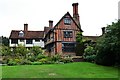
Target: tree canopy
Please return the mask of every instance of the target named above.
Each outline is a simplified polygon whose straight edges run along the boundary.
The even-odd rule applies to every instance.
[[[96,58],[96,62],[97,64],[108,65],[120,64],[120,20],[116,21],[118,22],[112,22],[112,24],[111,25],[107,25],[105,32],[105,35],[104,33],[100,39],[99,39],[97,43],[96,50],[97,55]]]

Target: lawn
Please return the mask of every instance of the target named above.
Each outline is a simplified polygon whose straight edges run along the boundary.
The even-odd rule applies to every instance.
[[[5,78],[118,78],[118,69],[113,67],[109,67],[97,65],[92,63],[82,62],[78,62],[76,63],[61,64],[57,64],[41,65],[27,65],[11,66],[3,66],[2,69],[2,77]]]

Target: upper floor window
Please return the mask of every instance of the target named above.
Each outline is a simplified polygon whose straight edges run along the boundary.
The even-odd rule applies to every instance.
[[[16,39],[12,39],[11,42],[11,44],[18,44],[18,40]]]
[[[24,36],[24,32],[22,31],[19,32],[19,37],[23,37]]]
[[[69,25],[71,24],[71,19],[69,18],[64,18],[64,24]]]
[[[64,34],[64,38],[72,38],[73,37],[72,33],[73,35],[72,31],[64,31],[63,34]]]
[[[33,43],[32,39],[27,39],[26,42],[26,44],[32,44]]]

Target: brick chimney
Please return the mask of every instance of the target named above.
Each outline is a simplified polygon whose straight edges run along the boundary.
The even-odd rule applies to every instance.
[[[73,18],[78,21],[79,21],[79,17],[78,10],[78,3],[74,3],[72,4],[73,8]]]
[[[49,20],[49,27],[52,28],[53,28],[53,21],[51,20]]]
[[[24,31],[28,31],[28,24],[26,24],[28,23],[24,24]]]

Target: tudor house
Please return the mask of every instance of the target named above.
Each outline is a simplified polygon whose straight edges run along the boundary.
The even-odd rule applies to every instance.
[[[29,31],[28,28],[28,24],[24,24],[24,30],[12,30],[9,38],[9,46],[12,48],[19,46],[17,45],[22,45],[26,47],[26,48],[30,48],[34,46],[40,46],[38,47],[44,48],[44,43],[43,39],[44,35],[44,31]]]
[[[78,7],[78,3],[74,3],[72,4],[73,8],[73,17],[71,16],[69,12],[68,12],[59,20],[57,24],[53,27],[53,21],[50,20],[49,23],[49,27],[47,27],[44,29],[46,34],[45,35],[45,39],[44,37],[45,43],[45,48],[47,52],[48,52],[50,56],[52,55],[59,54],[66,55],[70,55],[74,56],[76,55],[75,53],[76,39],[76,35],[78,32],[82,32],[82,30],[80,24],[79,18]]]
[[[76,56],[75,50],[76,42],[76,34],[79,32],[83,32],[81,28],[79,17],[78,8],[78,3],[74,3],[72,4],[73,8],[73,15],[72,17],[68,11],[64,16],[63,14],[63,16],[54,27],[53,25],[53,21],[51,20],[49,20],[49,27],[44,27],[44,31],[29,31],[28,28],[28,24],[24,24],[24,30],[12,30],[9,38],[9,46],[12,48],[16,47],[20,44],[26,47],[26,48],[30,48],[34,46],[38,46],[44,48],[45,50],[47,55],[51,56],[57,54],[62,54],[63,56],[67,55]],[[100,36],[83,36],[84,38],[88,38],[94,41],[96,41],[96,39]]]

